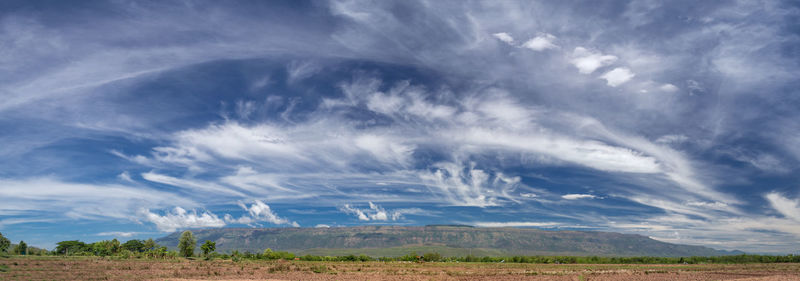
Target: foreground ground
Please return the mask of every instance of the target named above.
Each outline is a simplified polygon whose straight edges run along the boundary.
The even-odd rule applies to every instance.
[[[27,257],[0,258],[0,280],[744,280],[800,280],[800,264],[673,265],[562,265],[540,264],[480,263],[329,262],[281,261],[241,261],[219,260],[211,261],[179,259],[175,260],[117,260],[98,258]]]

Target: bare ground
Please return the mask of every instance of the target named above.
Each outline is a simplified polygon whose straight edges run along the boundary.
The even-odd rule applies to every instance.
[[[333,262],[275,261],[249,261],[235,262],[228,260],[205,261],[199,260],[116,260],[100,258],[16,257],[8,259],[0,259],[0,264],[8,267],[7,272],[0,272],[0,280],[206,280],[724,280],[759,281],[800,280],[800,264],[749,264],[727,265],[561,265],[539,264],[482,263]]]

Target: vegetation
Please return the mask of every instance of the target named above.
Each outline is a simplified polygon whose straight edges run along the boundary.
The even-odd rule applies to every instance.
[[[216,246],[215,242],[208,240],[200,247],[206,257],[236,261],[247,260],[290,260],[313,261],[358,262],[374,261],[441,262],[523,263],[542,264],[734,264],[757,263],[800,263],[800,255],[786,255],[782,256],[764,255],[738,255],[706,257],[702,256],[682,257],[612,257],[590,256],[508,256],[504,257],[490,256],[478,256],[446,257],[436,252],[428,252],[420,254],[416,252],[397,257],[384,257],[376,258],[365,255],[349,255],[333,256],[307,255],[299,256],[287,251],[275,251],[269,248],[259,253],[233,251],[229,254],[214,253]],[[57,247],[52,251],[30,247],[21,242],[22,246],[14,245],[14,254],[25,254],[19,250],[27,247],[27,253],[33,255],[88,256],[110,256],[129,259],[174,259],[180,256],[188,257],[192,255],[196,241],[188,230],[184,236],[185,245],[179,245],[180,251],[170,251],[165,247],[157,245],[153,240],[130,240],[121,244],[116,239],[87,243],[75,240],[57,242]]]
[[[6,238],[0,232],[0,253],[4,253],[8,251],[8,250],[11,245],[10,240]]]
[[[207,257],[208,255],[209,257],[209,253],[214,252],[216,248],[216,242],[213,242],[209,240],[206,240],[204,244],[201,247],[202,252],[203,250],[203,255]]]
[[[241,251],[235,250],[228,253],[216,253],[216,242],[207,239],[200,247],[204,256],[208,259],[229,259],[235,262],[243,260],[288,260],[350,262],[382,261],[431,262],[464,262],[509,263],[558,264],[734,264],[757,263],[800,263],[800,255],[785,255],[781,256],[765,255],[750,255],[746,254],[719,256],[654,257],[572,256],[525,255],[509,256],[447,256],[440,253],[437,247],[427,247],[427,251],[414,251],[401,256],[376,258],[365,254],[327,255],[300,255],[287,251],[278,251],[268,248],[260,252]],[[126,259],[174,259],[180,256],[185,257],[193,256],[197,241],[192,231],[183,231],[177,245],[178,251],[171,251],[166,247],[158,245],[153,239],[143,240],[129,240],[123,243],[116,239],[87,243],[76,240],[71,240],[58,242],[56,248],[51,251],[29,246],[23,241],[15,245],[0,234],[0,253],[4,252],[19,255],[93,256]]]
[[[179,251],[182,257],[189,257],[193,256],[196,243],[196,239],[194,237],[192,232],[187,230],[182,233],[178,245]]]
[[[27,255],[28,253],[28,248],[27,244],[23,241],[19,241],[21,242],[15,247],[14,252],[15,254],[22,255]]]

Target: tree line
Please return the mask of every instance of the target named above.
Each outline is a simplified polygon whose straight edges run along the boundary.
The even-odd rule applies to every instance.
[[[468,262],[513,263],[564,264],[728,264],[755,263],[800,263],[800,255],[750,255],[746,254],[725,256],[697,257],[611,257],[589,256],[533,256],[479,257],[470,255],[463,257],[446,257],[434,252],[421,254],[413,253],[398,257],[384,257],[376,258],[364,255],[326,256],[305,255],[301,257],[286,251],[273,251],[270,247],[259,253],[233,251],[229,254],[216,252],[216,242],[206,240],[200,247],[201,257],[208,259],[230,259],[234,261],[247,260],[285,260],[361,262],[371,261],[440,262]],[[29,255],[92,256],[113,256],[123,258],[141,258],[174,259],[180,257],[195,257],[196,239],[191,231],[184,231],[178,240],[177,251],[170,250],[165,246],[158,245],[153,239],[141,240],[133,239],[122,243],[116,239],[87,243],[76,240],[58,242],[56,247],[53,251],[28,246],[24,241],[14,244],[0,233],[0,254]]]

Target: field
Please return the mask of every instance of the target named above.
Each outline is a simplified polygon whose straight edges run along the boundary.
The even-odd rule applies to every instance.
[[[800,280],[800,264],[730,264],[660,265],[515,264],[509,263],[464,263],[360,262],[263,261],[197,260],[177,259],[171,260],[115,259],[92,257],[13,257],[0,259],[0,280],[744,280]]]

